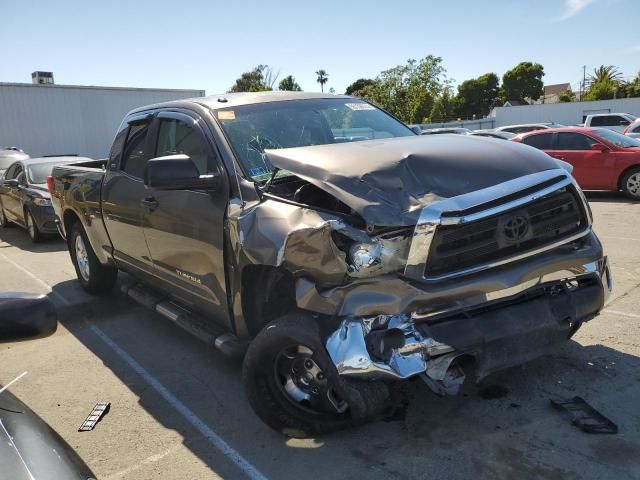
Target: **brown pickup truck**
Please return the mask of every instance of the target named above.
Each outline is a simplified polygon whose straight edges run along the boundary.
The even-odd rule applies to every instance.
[[[108,160],[55,167],[50,183],[54,208],[82,286],[91,293],[103,293],[114,287],[119,269],[127,272],[140,283],[123,287],[129,295],[224,351],[244,353],[243,379],[248,399],[258,416],[272,427],[290,436],[316,435],[371,417],[387,405],[390,390],[397,381],[419,375],[437,394],[455,394],[465,379],[476,380],[560,348],[583,323],[599,313],[612,286],[607,261],[593,228],[590,208],[570,173],[543,152],[524,145],[479,137],[452,135],[421,136],[385,112],[360,99],[336,95],[274,92],[221,95],[154,105],[130,112],[119,127]]]

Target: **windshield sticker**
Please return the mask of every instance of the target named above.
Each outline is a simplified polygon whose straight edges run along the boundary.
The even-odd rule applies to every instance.
[[[363,110],[375,110],[375,107],[367,103],[347,103],[344,105],[354,111]]]
[[[221,120],[235,120],[235,112],[231,110],[221,110],[223,111],[218,111],[218,119]]]
[[[250,175],[253,177],[263,175],[271,172],[270,171],[270,170],[264,167],[256,167],[251,169],[250,170]]]

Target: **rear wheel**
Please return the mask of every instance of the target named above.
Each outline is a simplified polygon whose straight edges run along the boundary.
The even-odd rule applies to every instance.
[[[0,207],[0,227],[3,228],[9,228],[13,226],[13,225],[11,222],[10,223],[6,217],[3,206],[1,204]]]
[[[37,243],[42,241],[44,237],[40,231],[30,211],[27,208],[25,211],[25,225],[30,238],[33,243]]]
[[[110,266],[102,265],[97,258],[86,236],[84,229],[80,223],[76,222],[71,229],[69,239],[69,251],[79,280],[83,288],[88,292],[94,294],[98,294],[107,292],[111,290],[116,283],[118,270]]]
[[[303,313],[286,315],[272,322],[263,329],[252,342],[245,357],[243,368],[243,382],[248,399],[255,412],[267,425],[288,436],[300,438],[317,435],[344,428],[352,424],[354,420],[369,417],[385,406],[388,395],[387,385],[380,383],[358,382],[340,378],[321,341],[317,321]]]
[[[640,200],[640,168],[634,168],[625,173],[621,179],[621,188],[624,194],[628,197],[634,200]]]

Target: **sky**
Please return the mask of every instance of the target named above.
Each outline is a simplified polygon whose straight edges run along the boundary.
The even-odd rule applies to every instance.
[[[617,66],[627,80],[640,71],[640,0],[433,0],[394,2],[377,0],[267,1],[238,0],[66,1],[0,0],[0,82],[30,82],[32,70],[52,71],[57,84],[188,89],[205,89],[208,95],[227,91],[241,73],[267,63],[280,78],[292,74],[305,91],[320,91],[314,71],[324,68],[330,76],[326,86],[341,94],[350,83],[361,77],[372,78],[383,70],[430,54],[441,57],[448,76],[456,84],[489,72],[502,73],[524,60],[543,64],[546,84],[569,82],[577,92],[585,65],[588,73],[601,64]]]

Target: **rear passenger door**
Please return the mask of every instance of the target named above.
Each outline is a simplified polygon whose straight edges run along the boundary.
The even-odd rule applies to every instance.
[[[143,180],[146,163],[150,156],[152,141],[149,133],[152,119],[150,114],[128,118],[128,122],[117,135],[112,148],[102,191],[102,207],[104,222],[114,248],[113,256],[118,262],[135,273],[151,273],[153,269],[151,258],[145,240],[142,225],[143,208],[141,202],[147,195]]]
[[[154,131],[157,131],[153,157],[159,157],[178,154],[187,154],[197,167],[200,175],[218,175],[221,180],[219,189],[212,191],[186,190],[162,190],[149,188],[146,193],[148,200],[153,204],[143,210],[143,219],[145,236],[155,268],[154,275],[162,282],[163,286],[172,296],[228,326],[228,314],[223,251],[225,215],[229,196],[227,179],[217,153],[213,137],[208,134],[205,122],[194,113],[188,112],[167,111],[158,113]]]

